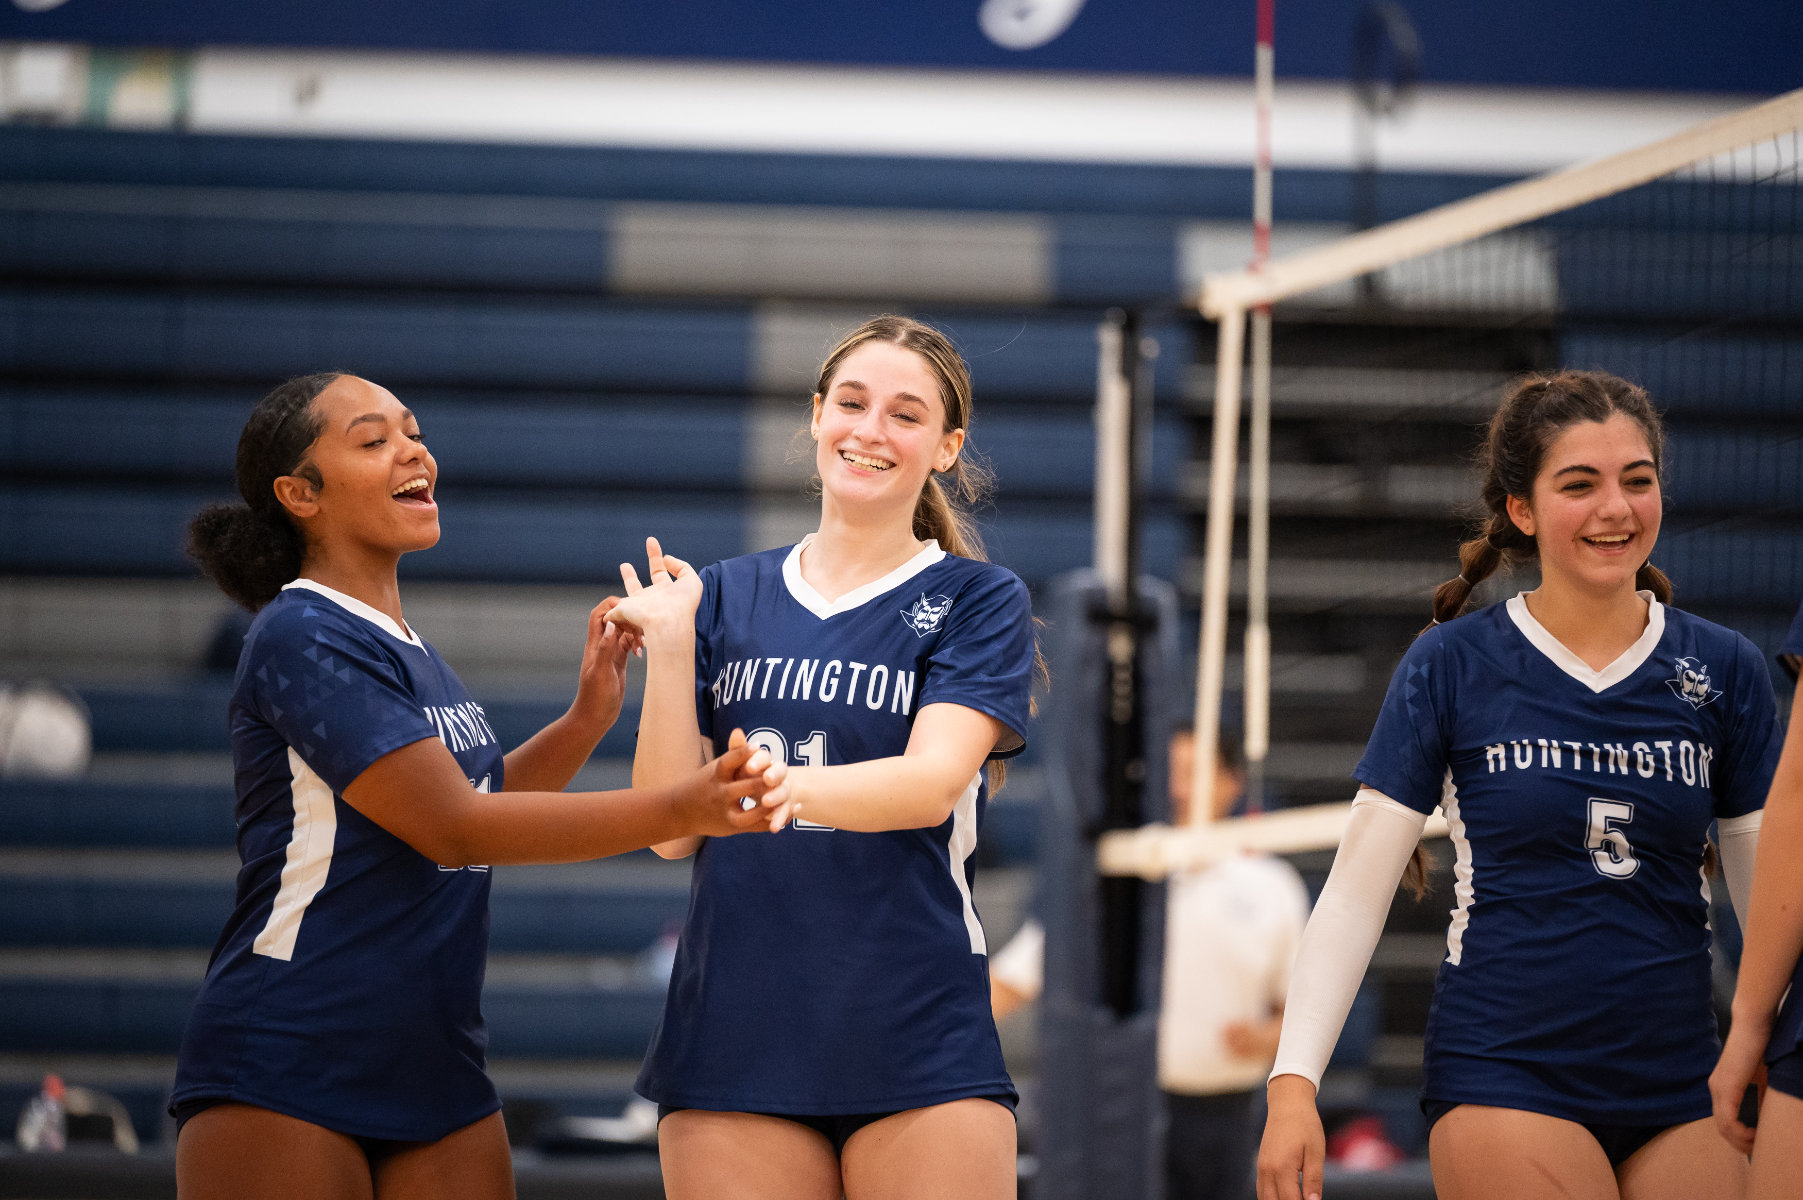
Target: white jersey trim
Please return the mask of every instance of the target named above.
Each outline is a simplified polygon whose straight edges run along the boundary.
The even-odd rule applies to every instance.
[[[1440,806],[1449,826],[1449,834],[1455,851],[1454,880],[1455,908],[1450,918],[1447,935],[1447,960],[1451,965],[1458,966],[1462,958],[1462,943],[1475,897],[1471,843],[1460,812],[1460,801],[1450,768],[1445,775],[1442,800]]]
[[[987,955],[986,936],[976,912],[965,868],[966,861],[974,851],[977,843],[976,801],[983,777],[980,768],[954,805],[952,830],[948,843],[948,859],[951,875],[962,899],[963,914],[972,953]]]
[[[355,598],[312,580],[304,578],[299,578],[283,586],[282,591],[298,588],[314,592],[332,601],[349,612],[368,621],[398,640],[422,650],[427,650],[424,642],[411,631],[396,622],[386,614]]]
[[[291,788],[294,816],[278,893],[266,924],[253,943],[253,952],[291,962],[300,925],[310,905],[326,882],[334,853],[336,826],[335,800],[331,789],[303,760],[291,746],[287,753],[292,777]]]
[[[1559,669],[1587,687],[1594,693],[1599,693],[1631,676],[1652,654],[1663,634],[1665,622],[1664,608],[1648,590],[1635,593],[1649,604],[1647,625],[1641,636],[1615,660],[1599,671],[1592,668],[1545,629],[1530,612],[1525,599],[1526,593],[1519,593],[1506,602],[1507,613],[1520,632]]]
[[[817,536],[810,533],[793,547],[783,564],[783,578],[788,591],[795,600],[818,618],[825,619],[853,610],[890,591],[914,576],[943,560],[947,555],[934,539],[928,539],[923,549],[905,563],[877,580],[860,586],[829,602],[803,577],[800,566],[801,553]]]

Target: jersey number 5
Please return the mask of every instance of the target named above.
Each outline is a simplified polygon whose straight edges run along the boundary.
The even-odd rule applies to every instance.
[[[1624,828],[1633,821],[1634,807],[1631,803],[1595,797],[1589,799],[1589,821],[1587,846],[1595,869],[1605,877],[1627,879],[1637,873],[1639,864]]]
[[[815,730],[795,745],[793,759],[786,739],[780,731],[767,727],[761,727],[747,734],[747,741],[751,746],[765,749],[774,760],[806,766],[827,766],[826,739],[824,731]],[[792,824],[798,829],[829,830],[833,827],[797,817]]]

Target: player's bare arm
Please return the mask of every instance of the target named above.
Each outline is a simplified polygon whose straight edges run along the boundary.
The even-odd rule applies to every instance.
[[[377,760],[344,790],[345,800],[380,826],[440,865],[573,862],[613,855],[674,838],[697,834],[724,836],[769,825],[767,809],[743,810],[741,799],[760,799],[784,786],[782,769],[736,734],[728,751],[678,784],[652,789],[593,793],[517,792],[493,795],[473,789],[442,741],[425,739],[397,749]]]

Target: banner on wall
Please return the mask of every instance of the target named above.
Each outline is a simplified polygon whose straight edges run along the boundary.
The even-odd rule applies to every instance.
[[[1013,69],[1249,77],[1252,67],[1254,0],[762,0],[369,0],[233,0],[225,4],[186,0],[0,0],[0,40],[57,40],[132,47],[266,46],[649,57],[981,69]],[[1426,82],[1551,87],[1776,92],[1803,85],[1803,6],[1791,0],[1673,0],[1635,8],[1541,0],[1481,5],[1404,0],[1424,47],[1423,71]],[[1278,0],[1278,72],[1293,78],[1342,79],[1349,73],[1354,23],[1369,0]]]

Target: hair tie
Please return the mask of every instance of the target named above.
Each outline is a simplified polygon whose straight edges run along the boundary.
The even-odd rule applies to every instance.
[[[1457,577],[1459,581],[1463,582],[1469,587],[1476,587],[1476,582],[1469,579],[1461,572]]]
[[[1430,627],[1440,625],[1442,622],[1436,618],[1430,618]]]

